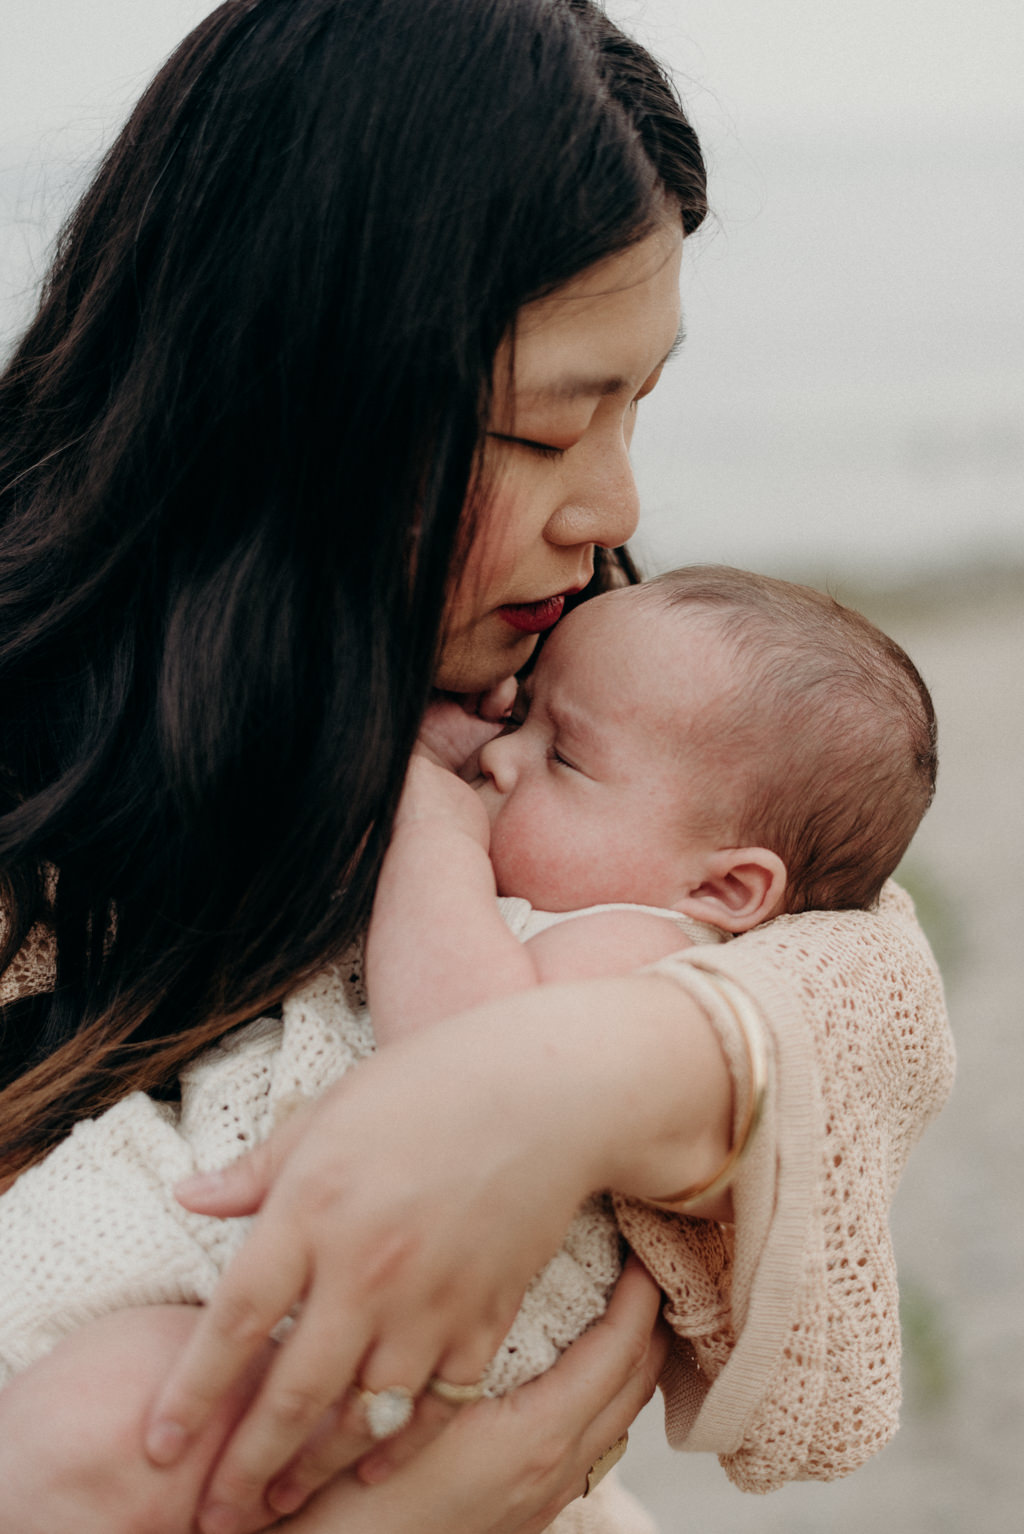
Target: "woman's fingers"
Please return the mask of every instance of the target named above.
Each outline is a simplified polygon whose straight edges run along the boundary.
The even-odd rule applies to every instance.
[[[539,1534],[564,1507],[584,1493],[590,1468],[624,1434],[653,1393],[668,1353],[669,1339],[667,1328],[658,1322],[660,1291],[638,1261],[631,1256],[605,1316],[571,1346],[552,1370],[519,1393],[524,1398],[535,1392],[528,1409],[534,1412],[542,1402],[548,1425],[547,1439],[553,1450],[549,1471],[534,1476],[539,1512],[534,1520],[524,1519],[518,1509],[493,1525],[493,1534]]]
[[[550,1372],[500,1400],[487,1400],[458,1410],[447,1431],[380,1484],[361,1484],[348,1475],[336,1478],[287,1523],[298,1534],[382,1534],[523,1534],[541,1534],[565,1505],[582,1494],[591,1464],[619,1438],[652,1392],[668,1346],[660,1330],[652,1335],[659,1304],[658,1290],[638,1265],[630,1262],[604,1319],[572,1346]]]
[[[266,1502],[278,1515],[287,1516],[304,1506],[312,1495],[336,1476],[342,1468],[355,1462],[374,1445],[367,1428],[365,1411],[358,1390],[351,1388],[343,1400],[331,1409],[296,1458],[270,1484],[266,1493]]]
[[[661,1299],[660,1290],[635,1256],[629,1257],[605,1315],[568,1349],[554,1369],[531,1388],[545,1386],[558,1391],[565,1410],[590,1405],[581,1434],[584,1448],[599,1454],[620,1435],[653,1392],[666,1357],[669,1340],[657,1326]],[[606,1444],[601,1442],[606,1431],[616,1428]]]
[[[262,1526],[268,1506],[280,1513],[291,1513],[332,1478],[364,1456],[381,1436],[373,1433],[367,1409],[394,1387],[400,1387],[398,1401],[418,1402],[413,1443],[420,1449],[432,1440],[450,1418],[450,1413],[433,1409],[433,1396],[422,1396],[440,1347],[430,1327],[422,1323],[414,1338],[369,1348],[354,1319],[349,1321],[343,1308],[314,1290],[296,1325],[283,1342],[256,1398],[221,1457],[210,1482],[198,1520],[202,1534],[245,1534]],[[477,1346],[481,1371],[496,1344],[489,1337]],[[337,1381],[357,1379],[359,1384],[336,1401]]]
[[[175,1463],[205,1425],[218,1403],[264,1346],[277,1323],[290,1311],[306,1282],[306,1256],[297,1242],[289,1254],[286,1243],[275,1242],[272,1251],[265,1253],[262,1232],[257,1228],[218,1286],[190,1340],[153,1406],[145,1438],[146,1452],[155,1464],[165,1466]],[[263,1281],[258,1287],[252,1281],[252,1273],[261,1274]]]
[[[221,1457],[206,1492],[198,1521],[202,1534],[237,1534],[259,1527],[266,1508],[266,1489],[311,1440],[318,1445],[315,1462],[325,1479],[358,1459],[374,1442],[357,1392],[349,1390],[340,1401],[336,1400],[337,1381],[354,1379],[366,1348],[366,1339],[356,1324],[315,1298],[282,1344],[256,1398]]]
[[[532,1437],[539,1439],[542,1464],[554,1453],[548,1494],[562,1506],[583,1492],[589,1467],[619,1438],[653,1394],[669,1347],[667,1330],[656,1325],[661,1293],[636,1259],[631,1257],[604,1318],[569,1348],[554,1370],[501,1402],[481,1403],[485,1413],[513,1409],[518,1424],[496,1435],[513,1470],[528,1472],[531,1446],[516,1442],[519,1421],[526,1424]],[[474,1413],[474,1407],[453,1408],[426,1396],[413,1425],[393,1441],[370,1452],[357,1468],[360,1480],[376,1486],[409,1465],[439,1431],[461,1412]],[[501,1494],[496,1488],[496,1513]],[[544,1475],[534,1477],[541,1486]]]
[[[185,1207],[194,1212],[222,1218],[252,1214],[258,1210],[292,1150],[302,1137],[311,1106],[303,1103],[258,1147],[221,1170],[208,1173],[198,1173],[179,1182],[174,1189],[175,1197]]]
[[[441,1398],[432,1392],[428,1386],[419,1400],[413,1423],[398,1436],[375,1448],[361,1460],[357,1472],[361,1480],[369,1484],[379,1483],[426,1448],[434,1439],[468,1403],[454,1404]],[[447,1372],[442,1378],[448,1379]]]
[[[385,1391],[390,1383],[404,1381],[415,1397],[414,1415],[408,1427],[375,1445],[367,1433],[365,1414],[358,1391],[351,1392],[356,1418],[354,1432],[351,1411],[332,1413],[333,1420],[325,1422],[267,1492],[267,1501],[277,1511],[290,1514],[337,1474],[361,1458],[359,1475],[367,1482],[380,1480],[428,1446],[461,1409],[441,1399],[429,1387],[429,1375],[437,1372],[430,1344],[417,1355],[379,1344],[362,1361],[359,1378],[364,1387]],[[468,1379],[467,1371],[478,1380],[498,1345],[489,1334],[478,1333],[475,1347],[464,1347],[460,1364],[453,1371],[446,1364],[442,1376],[453,1381]]]
[[[618,1390],[589,1423],[581,1437],[580,1445],[583,1470],[570,1484],[570,1499],[583,1494],[589,1470],[604,1453],[618,1441],[653,1395],[668,1355],[672,1335],[664,1322],[659,1322],[651,1333],[647,1333],[645,1350],[633,1354],[634,1360]],[[620,1340],[625,1346],[627,1359],[630,1349],[643,1344],[643,1333],[638,1340],[625,1329]]]
[[[428,1394],[420,1396],[412,1423],[384,1445],[374,1445],[366,1432],[365,1419],[357,1392],[351,1392],[356,1432],[351,1414],[340,1413],[307,1443],[300,1454],[268,1489],[267,1502],[280,1515],[292,1514],[338,1474],[339,1470],[359,1459],[359,1475],[368,1484],[385,1478],[397,1464],[405,1463],[429,1444],[454,1416],[458,1408],[445,1405]]]

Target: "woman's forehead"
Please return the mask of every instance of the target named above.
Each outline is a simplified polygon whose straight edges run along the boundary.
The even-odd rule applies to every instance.
[[[670,355],[680,337],[679,269],[682,239],[680,230],[661,227],[638,245],[590,269],[550,295],[525,306],[517,320],[513,352],[505,342],[504,357],[512,361],[515,396],[520,403],[598,398],[624,391],[634,392]],[[500,354],[495,379],[496,390],[509,379]]]

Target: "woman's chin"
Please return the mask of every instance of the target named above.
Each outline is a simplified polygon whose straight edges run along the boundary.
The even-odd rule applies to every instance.
[[[538,642],[538,634],[515,632],[509,625],[501,624],[502,631],[494,636],[481,632],[483,626],[460,635],[453,635],[445,642],[435,677],[435,686],[442,691],[456,693],[477,693],[489,690],[517,672],[530,658]]]

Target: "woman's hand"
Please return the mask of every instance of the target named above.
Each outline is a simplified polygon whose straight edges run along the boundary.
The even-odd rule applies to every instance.
[[[585,1157],[586,1136],[543,1073],[544,1059],[524,1062],[503,1012],[500,1032],[476,1012],[396,1044],[354,1071],[238,1169],[188,1191],[187,1204],[202,1213],[239,1214],[264,1205],[250,1239],[227,1271],[157,1406],[148,1443],[155,1462],[170,1463],[190,1442],[274,1326],[301,1300],[301,1313],[278,1352],[257,1399],[216,1467],[199,1527],[207,1534],[258,1528],[266,1519],[265,1488],[270,1507],[281,1513],[373,1446],[349,1386],[377,1391],[400,1384],[418,1396],[433,1373],[457,1384],[478,1379],[512,1321],[528,1281],[554,1252],[579,1201],[597,1182]],[[421,1439],[443,1427],[452,1411],[428,1395],[417,1430]],[[315,1442],[275,1488],[276,1478],[315,1432]]]
[[[652,1392],[668,1346],[661,1332],[652,1335],[659,1293],[639,1265],[631,1262],[602,1321],[570,1349],[552,1372],[500,1402],[485,1402],[461,1413],[451,1432],[380,1485],[365,1486],[349,1475],[337,1479],[286,1525],[295,1534],[410,1534],[533,1534],[582,1489],[588,1467],[621,1434]],[[119,1313],[82,1328],[0,1393],[0,1529],[29,1534],[193,1534],[195,1503],[221,1443],[255,1381],[245,1379],[182,1461],[172,1469],[154,1469],[142,1452],[142,1421],[161,1376],[184,1345],[201,1315],[195,1308],[163,1306]]]
[[[347,1474],[325,1488],[286,1527],[298,1534],[420,1534],[541,1534],[563,1507],[583,1493],[589,1468],[626,1430],[653,1392],[668,1350],[668,1332],[662,1323],[654,1329],[661,1295],[635,1258],[630,1259],[605,1316],[571,1347],[549,1373],[502,1398],[463,1409],[446,1432],[382,1483],[366,1487]],[[401,1458],[390,1444],[373,1458]]]
[[[302,1311],[214,1472],[200,1526],[204,1534],[258,1528],[267,1522],[267,1504],[281,1513],[372,1448],[349,1389],[403,1385],[417,1396],[434,1373],[456,1384],[477,1380],[508,1328],[527,1282],[556,1249],[578,1203],[591,1189],[607,1187],[645,1198],[712,1177],[727,1150],[732,1084],[712,1028],[698,1006],[659,976],[546,987],[473,1010],[401,1041],[354,1071],[259,1151],[216,1179],[193,1185],[183,1202],[201,1212],[225,1216],[263,1210],[248,1241],[222,1280],[153,1412],[147,1445],[156,1463],[170,1463],[189,1445],[275,1325],[301,1301]],[[415,1428],[419,1443],[438,1430],[451,1410],[428,1395]]]

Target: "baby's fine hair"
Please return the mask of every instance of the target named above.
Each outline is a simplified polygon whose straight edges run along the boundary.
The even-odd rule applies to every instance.
[[[725,809],[736,845],[762,845],[776,852],[787,867],[785,910],[869,908],[902,858],[935,793],[938,733],[932,700],[920,674],[902,648],[860,614],[812,588],[724,566],[692,566],[669,572],[648,585],[671,606],[704,613],[735,653],[735,682],[714,715],[713,756],[727,791],[711,797],[718,815]]]

